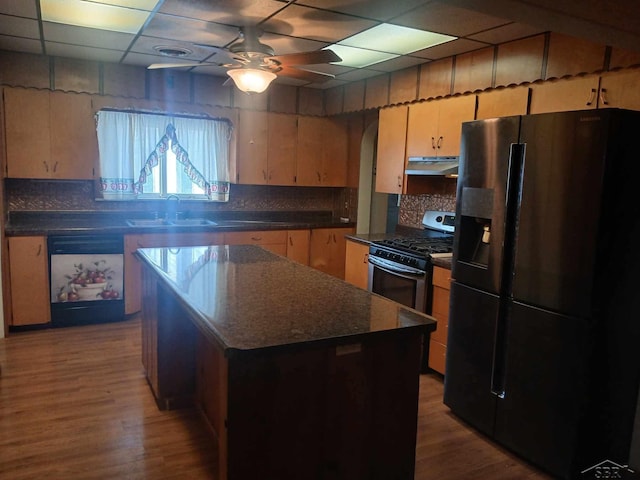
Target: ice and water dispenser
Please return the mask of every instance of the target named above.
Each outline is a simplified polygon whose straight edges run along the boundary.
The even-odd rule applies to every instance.
[[[493,212],[494,189],[464,187],[462,192],[461,201],[459,230],[458,261],[464,262],[486,268],[489,263],[489,253],[491,242],[491,235]]]

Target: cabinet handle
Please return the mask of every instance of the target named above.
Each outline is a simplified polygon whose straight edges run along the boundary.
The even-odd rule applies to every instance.
[[[260,237],[251,237],[251,240],[256,241],[260,241],[263,239]]]
[[[42,245],[38,245],[38,249],[36,255],[38,258],[41,255],[42,251]]]
[[[265,170],[262,171],[264,180],[267,180],[267,175]]]
[[[318,181],[319,183],[321,180],[321,176],[320,172],[315,172],[317,173]]]
[[[432,149],[436,149],[435,138],[436,137],[431,136],[433,137],[431,137]]]
[[[43,161],[43,165],[44,165],[46,173],[47,172],[49,172],[49,168],[47,162],[45,161]]]
[[[53,168],[53,169],[54,174],[57,170],[57,168],[58,162],[56,161]]]
[[[600,98],[601,102],[603,105],[607,105],[609,104],[606,97],[607,90],[605,88],[601,88],[600,91]]]
[[[402,176],[400,175],[398,175],[398,188],[402,189]]]
[[[333,242],[336,243],[337,243],[336,237],[334,233],[333,235]]]
[[[364,259],[363,263],[366,264],[368,263],[369,253],[367,253],[364,255]]]
[[[592,105],[596,95],[596,89],[594,88],[592,88],[590,94],[590,95],[586,104],[586,106],[588,106]]]
[[[440,136],[438,139],[437,144],[437,148],[440,149],[442,144],[443,138],[443,136]]]
[[[293,245],[292,237],[289,237],[289,242],[290,246],[294,246]]]
[[[330,244],[331,240],[331,234],[329,234],[328,237],[328,239],[326,243],[327,245]]]

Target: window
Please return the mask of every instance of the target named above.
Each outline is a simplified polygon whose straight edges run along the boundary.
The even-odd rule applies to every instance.
[[[186,198],[227,201],[229,193],[229,144],[231,136],[231,125],[229,120],[102,110],[98,114],[98,139],[100,158],[100,181],[99,196],[103,199],[126,200],[164,197],[173,194]]]

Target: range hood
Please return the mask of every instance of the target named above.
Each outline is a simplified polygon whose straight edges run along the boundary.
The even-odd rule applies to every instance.
[[[458,157],[409,157],[408,160],[405,172],[406,175],[427,175],[450,176],[457,176],[458,170],[458,165],[459,161]]]

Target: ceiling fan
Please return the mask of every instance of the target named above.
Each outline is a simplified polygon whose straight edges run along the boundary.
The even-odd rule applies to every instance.
[[[198,45],[214,49],[228,57],[229,61],[224,63],[211,62],[173,63],[158,63],[149,65],[147,69],[154,69],[188,67],[214,65],[228,68],[227,74],[231,77],[239,89],[248,93],[259,93],[264,91],[277,76],[283,76],[315,83],[320,83],[333,79],[334,75],[303,68],[301,66],[336,62],[340,62],[341,58],[334,52],[328,49],[279,55],[275,55],[273,48],[259,41],[260,31],[254,28],[246,27],[240,27],[239,40],[233,43],[226,48],[221,48],[209,45]]]

